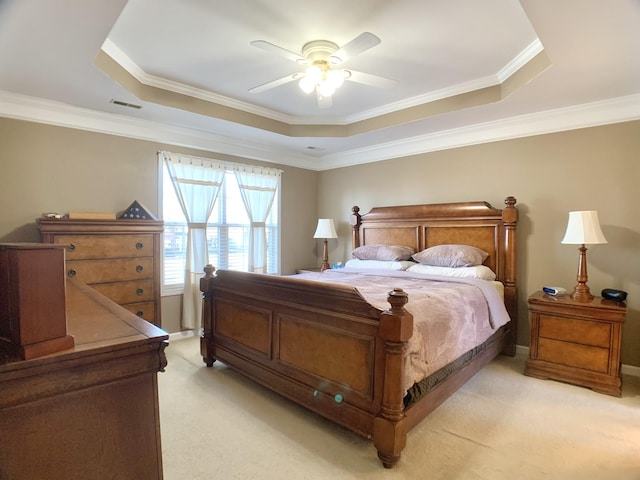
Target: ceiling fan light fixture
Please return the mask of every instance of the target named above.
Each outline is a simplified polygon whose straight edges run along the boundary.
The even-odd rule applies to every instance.
[[[250,89],[250,93],[259,93],[292,81],[296,81],[303,92],[309,94],[315,92],[318,99],[318,107],[323,108],[331,107],[331,96],[348,79],[360,83],[382,88],[389,88],[394,86],[397,82],[370,74],[336,68],[341,64],[379,44],[381,39],[369,32],[364,32],[340,47],[336,43],[325,40],[313,40],[303,45],[301,55],[263,40],[251,41],[251,45],[270,52],[274,52],[305,67],[304,70],[282,78],[274,80]]]

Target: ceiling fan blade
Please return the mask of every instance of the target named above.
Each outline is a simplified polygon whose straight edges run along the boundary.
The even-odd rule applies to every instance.
[[[318,107],[322,109],[331,107],[332,105],[332,97],[330,96],[323,96],[316,90]]]
[[[277,54],[297,63],[307,63],[306,59],[299,54],[283,48],[266,41],[262,40],[258,40],[250,42],[251,45],[271,53]]]
[[[374,75],[352,70],[348,70],[350,76],[346,77],[346,80],[355,82],[375,87],[382,88],[391,88],[397,85],[398,82],[394,80]]]
[[[283,77],[249,89],[249,93],[260,93],[265,91],[301,78],[302,73],[294,73],[294,74]]]
[[[377,45],[381,42],[380,38],[369,32],[364,32],[340,48],[332,54],[330,58],[333,64],[338,64],[343,63],[355,56]]]

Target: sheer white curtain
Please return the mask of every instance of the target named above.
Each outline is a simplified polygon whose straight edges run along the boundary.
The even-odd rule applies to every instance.
[[[250,221],[248,271],[259,273],[267,273],[267,251],[266,220],[270,212],[280,181],[282,171],[277,169],[253,166],[234,166],[234,170],[238,183],[241,195]]]
[[[166,152],[160,152],[169,172],[179,202],[185,216],[188,228],[185,275],[183,300],[182,327],[186,329],[195,329],[200,327],[202,308],[202,299],[199,287],[199,280],[203,275],[203,267],[209,263],[206,229],[208,221],[224,178],[226,167],[224,163],[213,160]]]

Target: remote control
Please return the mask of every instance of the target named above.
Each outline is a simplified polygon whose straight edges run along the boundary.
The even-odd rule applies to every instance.
[[[545,286],[544,285],[543,290],[546,294],[553,295],[559,295],[566,294],[567,290],[565,288],[559,287]]]

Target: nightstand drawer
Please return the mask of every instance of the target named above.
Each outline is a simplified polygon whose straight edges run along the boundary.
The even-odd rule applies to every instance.
[[[605,348],[609,348],[611,340],[611,324],[607,323],[573,319],[550,315],[540,315],[539,336],[546,338]]]
[[[609,368],[609,349],[569,343],[547,338],[538,338],[538,355],[537,359],[540,360],[602,373],[607,373]]]

